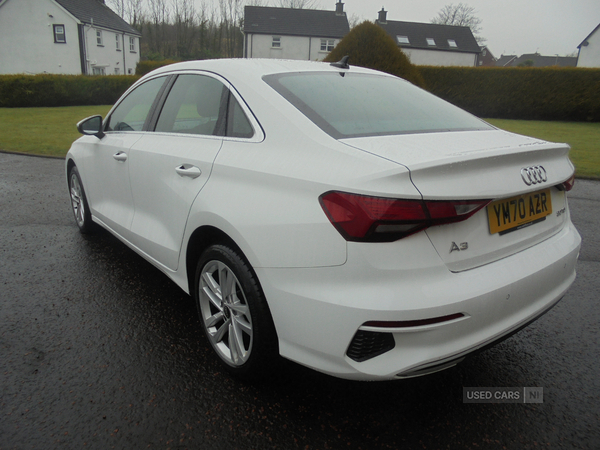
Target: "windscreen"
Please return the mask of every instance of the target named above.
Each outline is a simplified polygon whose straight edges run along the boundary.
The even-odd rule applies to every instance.
[[[305,72],[269,75],[264,77],[264,81],[290,102],[321,129],[336,139],[369,136],[450,131],[468,131],[493,129],[490,125],[455,106],[401,79],[382,75],[329,72]]]

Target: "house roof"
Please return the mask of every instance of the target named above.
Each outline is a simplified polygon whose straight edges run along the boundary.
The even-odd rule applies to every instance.
[[[587,45],[586,42],[594,33],[600,29],[600,24],[578,45],[578,48],[580,48],[585,45]]]
[[[334,11],[317,10],[251,6],[245,6],[244,17],[244,33],[302,36],[332,38],[341,38],[349,32],[349,26],[347,17],[345,13],[338,14]]]
[[[533,61],[531,67],[549,67],[553,66],[566,67],[575,67],[577,64],[577,57],[546,56],[543,56],[537,53],[532,54],[524,54],[519,57],[502,55],[496,64],[497,66],[516,67],[528,61]],[[504,61],[503,58],[513,58],[509,61]],[[503,61],[503,64],[500,63]]]
[[[450,51],[468,53],[479,53],[481,50],[469,27],[423,23],[395,21],[380,22],[379,19],[376,23],[386,31],[395,41],[402,48],[411,48]],[[398,43],[397,36],[403,36],[408,38],[409,43]],[[428,37],[434,39],[436,45],[429,45],[427,41]],[[456,47],[451,46],[449,40],[454,41]]]
[[[498,58],[496,62],[496,66],[502,67],[507,66],[511,66],[511,64],[517,57],[517,55],[502,55]]]
[[[92,24],[97,26],[127,33],[141,36],[140,32],[131,26],[118,15],[105,5],[103,0],[53,0],[56,2],[81,22],[87,24]]]

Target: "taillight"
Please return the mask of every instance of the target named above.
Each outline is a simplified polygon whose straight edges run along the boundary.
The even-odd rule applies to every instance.
[[[573,189],[575,181],[575,174],[573,174],[570,178],[561,184],[557,186],[560,190],[565,191],[569,191]]]
[[[331,222],[346,240],[360,242],[391,242],[405,237],[432,226],[458,222],[465,220],[488,204],[490,200],[427,201],[374,197],[335,191],[330,191],[320,196],[319,200],[323,209]]]

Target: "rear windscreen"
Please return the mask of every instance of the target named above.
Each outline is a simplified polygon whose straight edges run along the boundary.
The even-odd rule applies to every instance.
[[[264,77],[264,81],[268,84],[324,131],[336,139],[356,137],[430,132],[488,130],[493,128],[485,122],[404,80],[383,75],[329,72],[306,72],[269,75]]]

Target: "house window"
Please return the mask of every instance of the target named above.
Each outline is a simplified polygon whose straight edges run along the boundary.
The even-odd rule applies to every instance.
[[[457,48],[457,44],[455,40],[451,39],[448,39],[448,45],[452,48]]]
[[[114,74],[116,75],[120,75],[120,68],[116,67],[114,69]]]
[[[398,34],[397,39],[398,44],[410,44],[409,38],[406,36],[401,36],[399,35]]]
[[[321,39],[321,43],[320,50],[329,52],[333,50],[335,46],[335,40],[331,39]]]
[[[121,51],[120,44],[119,36],[120,37],[117,33],[115,36],[116,40],[116,49],[117,51]]]
[[[130,52],[136,52],[135,39],[134,37],[130,37],[129,40],[129,44]]]
[[[430,46],[435,46],[436,44],[434,39],[432,38],[426,38],[427,44]]]
[[[97,47],[98,46],[103,46],[103,42],[102,31],[100,30],[96,30]]]
[[[281,48],[281,37],[272,36],[272,48]]]
[[[64,25],[60,25],[57,24],[53,25],[54,38],[54,42],[57,43],[66,43],[66,38],[65,29]]]
[[[93,67],[92,69],[93,75],[105,75],[105,68],[103,67]]]

